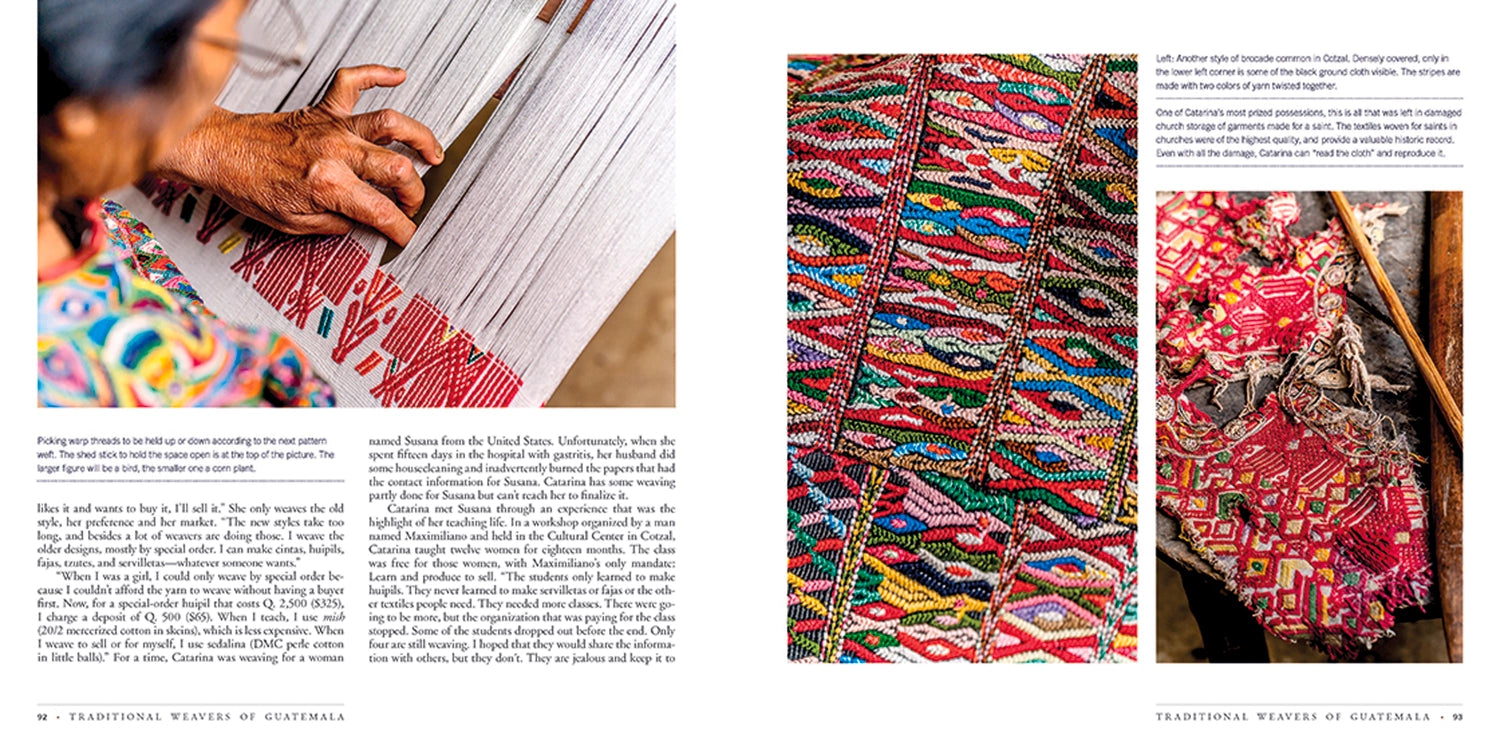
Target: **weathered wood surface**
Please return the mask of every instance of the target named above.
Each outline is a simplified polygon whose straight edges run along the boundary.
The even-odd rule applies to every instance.
[[[1429,349],[1439,372],[1459,406],[1463,404],[1463,308],[1462,193],[1432,193],[1429,199],[1429,247],[1428,256],[1430,300],[1428,330]],[[1432,446],[1431,459],[1430,505],[1433,520],[1438,578],[1438,595],[1441,603],[1450,661],[1461,664],[1463,657],[1462,557],[1463,547],[1463,510],[1462,449],[1437,421],[1434,413],[1431,431]]]

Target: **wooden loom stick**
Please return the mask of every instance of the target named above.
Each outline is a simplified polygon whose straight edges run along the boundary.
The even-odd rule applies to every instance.
[[[492,98],[496,100],[502,99],[507,91],[513,84],[529,56],[516,66],[495,93]]]
[[[1428,257],[1430,285],[1429,339],[1432,343],[1435,365],[1451,388],[1457,403],[1461,408],[1463,395],[1463,345],[1462,192],[1434,192],[1429,197],[1429,252]],[[1441,428],[1433,427],[1430,496],[1435,529],[1437,581],[1450,662],[1463,662],[1462,554],[1463,550],[1463,512],[1462,454],[1459,446]]]
[[[1458,446],[1462,451],[1462,414],[1407,315],[1393,287],[1355,217],[1349,203],[1341,191],[1330,191],[1351,242],[1369,269],[1374,283],[1389,311],[1398,333],[1415,359],[1422,376],[1453,433]]]
[[[566,31],[567,34],[572,34],[576,29],[583,16],[588,12],[593,0],[585,0],[582,6],[571,22]]]
[[[561,5],[563,0],[548,0],[536,17],[540,21],[550,24]]]

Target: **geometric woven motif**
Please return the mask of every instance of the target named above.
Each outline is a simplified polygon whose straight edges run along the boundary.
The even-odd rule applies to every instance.
[[[1136,658],[1136,64],[1133,56],[918,55],[793,57],[788,68],[788,653],[793,661],[1118,661]]]
[[[1346,288],[1358,263],[1337,219],[1313,236],[1297,237],[1288,230],[1300,217],[1295,197],[1285,193],[1241,204],[1224,193],[1183,193],[1163,197],[1158,207],[1157,274],[1158,359],[1158,504],[1180,523],[1182,538],[1220,573],[1260,623],[1280,638],[1317,644],[1334,657],[1348,657],[1390,632],[1394,609],[1426,601],[1430,579],[1425,506],[1406,441],[1371,408],[1370,390],[1386,384],[1363,370],[1361,333],[1346,315]],[[1221,426],[1186,395],[1190,388],[1213,386],[1216,393],[1234,382],[1246,388],[1245,409]],[[1381,237],[1381,216],[1405,210],[1377,204],[1355,211],[1368,236]],[[1256,390],[1264,379],[1276,387]]]

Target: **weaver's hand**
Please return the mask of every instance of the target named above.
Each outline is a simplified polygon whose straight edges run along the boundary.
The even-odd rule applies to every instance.
[[[414,119],[389,109],[353,115],[360,92],[375,86],[390,87],[405,81],[405,71],[377,64],[340,69],[324,98],[316,105],[289,113],[239,114],[217,109],[153,168],[161,176],[201,186],[224,198],[233,208],[278,230],[298,234],[342,234],[359,224],[369,225],[404,247],[416,229],[410,218],[421,205],[426,193],[411,160],[380,146],[399,140],[434,165],[443,159],[442,149],[429,129]],[[376,188],[389,189],[395,200]]]

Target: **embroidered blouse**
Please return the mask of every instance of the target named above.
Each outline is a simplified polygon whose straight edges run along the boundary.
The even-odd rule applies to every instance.
[[[38,403],[49,406],[333,406],[332,388],[314,374],[308,359],[294,343],[273,331],[231,326],[215,317],[159,245],[151,231],[117,203],[91,203],[86,212],[92,225],[83,249],[69,261],[38,273]]]

